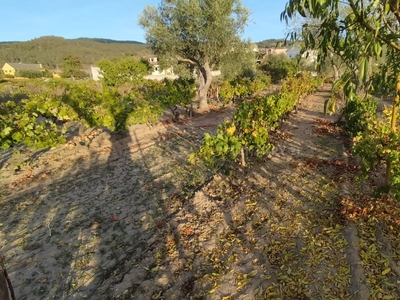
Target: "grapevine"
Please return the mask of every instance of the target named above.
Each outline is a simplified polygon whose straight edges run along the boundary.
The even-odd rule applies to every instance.
[[[27,86],[21,86],[19,90],[6,97],[0,104],[0,148],[7,149],[22,143],[29,147],[44,148],[52,147],[66,142],[65,135],[69,121],[77,121],[85,123],[90,127],[106,127],[114,131],[124,130],[131,125],[142,123],[156,123],[165,109],[179,104],[184,105],[190,103],[195,93],[194,81],[179,79],[175,81],[166,80],[162,82],[144,81],[139,85],[132,84],[128,87],[119,88],[104,86],[90,81],[79,83],[73,83],[64,81],[45,83],[36,92],[27,90]]]
[[[293,109],[300,98],[306,94],[314,91],[322,83],[320,79],[314,78],[305,73],[295,78],[289,78],[284,81],[281,91],[277,94],[264,97],[257,97],[251,101],[243,101],[239,106],[232,120],[219,125],[215,136],[206,134],[201,149],[196,153],[192,153],[189,157],[189,162],[196,163],[199,159],[203,160],[211,166],[216,167],[228,162],[237,160],[240,154],[242,163],[245,164],[245,153],[254,153],[259,157],[273,149],[273,145],[269,142],[269,131],[278,125],[278,121],[285,116],[285,114]]]

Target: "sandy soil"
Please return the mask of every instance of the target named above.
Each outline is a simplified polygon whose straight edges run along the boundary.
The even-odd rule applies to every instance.
[[[88,130],[65,145],[43,152],[26,151],[15,157],[1,153],[0,251],[4,256],[18,299],[309,299],[399,299],[400,293],[398,286],[400,254],[387,231],[374,227],[370,234],[370,224],[350,221],[342,212],[350,207],[342,200],[359,191],[348,189],[355,167],[339,133],[328,123],[335,117],[322,120],[323,101],[330,96],[325,88],[303,100],[299,113],[293,115],[270,135],[277,147],[267,158],[249,158],[248,168],[237,167],[215,175],[205,168],[190,166],[187,161],[187,154],[198,148],[205,132],[214,132],[217,125],[233,115],[234,108],[223,109],[176,124],[167,119],[151,128],[146,125],[134,126],[125,134],[116,134],[100,129]],[[371,252],[373,263],[364,255],[375,242],[378,246],[383,241],[390,245]],[[374,270],[379,263],[374,261],[381,261],[382,269]]]

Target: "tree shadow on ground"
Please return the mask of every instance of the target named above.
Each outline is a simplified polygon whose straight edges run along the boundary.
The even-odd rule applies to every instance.
[[[165,246],[158,243],[164,241],[163,220],[171,218],[181,205],[181,199],[170,195],[177,194],[184,189],[185,181],[193,175],[185,157],[194,148],[190,131],[187,135],[164,133],[148,144],[143,144],[137,137],[139,132],[134,128],[122,133],[113,133],[104,129],[98,130],[90,143],[69,144],[49,151],[38,158],[41,166],[33,176],[11,183],[6,189],[1,205],[1,250],[5,257],[11,278],[14,284],[18,299],[106,299],[137,291],[146,299],[159,292],[160,288],[151,281],[159,277],[161,253]],[[85,134],[90,135],[91,129]],[[199,133],[196,138],[201,138]]]
[[[38,299],[51,297],[58,299],[78,298],[82,296],[99,295],[101,299],[108,291],[99,289],[104,280],[117,276],[120,268],[129,255],[137,255],[136,250],[142,246],[143,241],[147,240],[152,229],[149,224],[151,219],[158,213],[157,197],[161,194],[161,190],[147,191],[146,187],[152,179],[151,171],[147,164],[148,157],[139,155],[134,158],[130,157],[129,148],[131,144],[130,138],[114,135],[110,140],[110,147],[102,149],[103,153],[92,153],[87,146],[77,146],[74,162],[59,169],[47,169],[44,174],[52,179],[38,184],[33,188],[9,194],[2,204],[2,230],[6,235],[3,241],[2,250],[8,262],[14,262],[9,268],[19,299]]]

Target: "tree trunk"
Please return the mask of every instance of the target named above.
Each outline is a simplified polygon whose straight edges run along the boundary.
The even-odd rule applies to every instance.
[[[334,78],[335,82],[339,80],[340,76],[340,73],[339,68],[336,64],[334,58],[334,54],[332,53],[330,53],[330,62],[334,71]]]
[[[400,74],[397,78],[396,92],[396,96],[395,96],[392,110],[391,125],[391,130],[392,132],[396,132],[397,128],[397,120],[398,110],[400,103],[400,95],[399,97],[400,89]]]
[[[6,279],[0,267],[0,299],[5,300],[9,300],[9,293],[7,284]]]
[[[207,112],[210,110],[208,104],[207,93],[210,87],[212,81],[211,70],[208,60],[199,68],[199,85],[198,94],[199,104],[199,108],[198,108],[200,112]]]
[[[398,108],[400,104],[400,95],[399,97],[400,89],[400,74],[397,78],[396,91],[396,95],[393,102],[392,112],[391,121],[391,130],[392,132],[396,132],[397,128],[397,122]],[[391,170],[391,162],[387,159],[386,166],[386,185],[390,186]]]
[[[334,78],[335,82],[339,80],[340,76],[339,74],[339,70],[337,66],[334,64],[333,59],[332,61],[332,65],[334,72]]]

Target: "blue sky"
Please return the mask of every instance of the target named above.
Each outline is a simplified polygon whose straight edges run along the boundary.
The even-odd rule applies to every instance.
[[[3,13],[0,22],[0,41],[25,41],[47,35],[53,35],[68,38],[88,37],[107,38],[121,40],[134,40],[144,42],[144,32],[137,24],[138,16],[146,5],[157,6],[161,0],[37,0],[0,0],[0,6]],[[244,5],[252,11],[249,24],[244,37],[256,42],[271,38],[284,38],[286,30],[285,22],[280,22],[279,17],[285,6],[286,0],[242,0]]]

